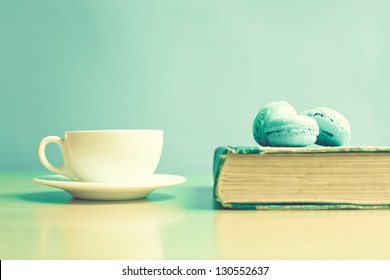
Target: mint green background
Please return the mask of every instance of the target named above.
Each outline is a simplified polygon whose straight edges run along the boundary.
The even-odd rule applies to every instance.
[[[291,102],[299,112],[319,105],[330,107],[343,113],[352,123],[352,145],[390,145],[389,111],[390,89],[390,2],[385,0],[317,1],[308,0],[294,1],[205,0],[183,1],[78,0],[66,1],[38,0],[0,0],[0,118],[1,126],[0,149],[0,171],[34,170],[48,174],[37,159],[37,147],[40,139],[47,135],[60,135],[69,130],[125,128],[155,128],[165,130],[165,145],[158,172],[181,174],[211,172],[213,150],[220,145],[255,145],[251,132],[252,121],[260,107],[271,101],[284,100]],[[58,163],[58,149],[49,146],[49,151]]]

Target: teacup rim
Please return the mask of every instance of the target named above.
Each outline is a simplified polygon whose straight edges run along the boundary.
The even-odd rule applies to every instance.
[[[109,133],[128,132],[158,132],[163,133],[163,130],[159,129],[95,129],[91,130],[83,130],[65,131],[64,134],[66,134],[89,133],[93,134],[96,133]]]

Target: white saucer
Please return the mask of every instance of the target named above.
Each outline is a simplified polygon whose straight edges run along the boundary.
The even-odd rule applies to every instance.
[[[67,177],[60,175],[50,175],[33,178],[33,182],[44,185],[61,189],[67,192],[75,198],[91,200],[127,200],[144,198],[153,191],[159,188],[169,186],[180,184],[186,182],[186,178],[181,176],[164,174],[155,174],[144,179],[131,182],[121,183],[85,182],[77,182],[72,180]]]

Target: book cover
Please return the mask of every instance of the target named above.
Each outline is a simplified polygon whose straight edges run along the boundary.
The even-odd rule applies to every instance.
[[[390,201],[387,203],[349,203],[337,201],[336,202],[304,201],[294,202],[288,201],[266,202],[256,201],[242,203],[244,202],[225,201],[221,196],[221,189],[223,186],[221,183],[221,175],[224,171],[225,163],[227,158],[232,155],[251,155],[288,154],[306,154],[337,153],[352,153],[381,154],[390,155],[390,147],[315,147],[296,148],[276,147],[263,147],[259,146],[255,147],[240,146],[236,147],[226,146],[216,148],[214,155],[213,173],[214,177],[214,193],[215,199],[223,208],[238,209],[246,209],[255,210],[265,209],[269,210],[274,209],[333,209],[390,209]],[[242,176],[251,176],[247,173],[243,173]],[[390,187],[384,192],[390,191]]]

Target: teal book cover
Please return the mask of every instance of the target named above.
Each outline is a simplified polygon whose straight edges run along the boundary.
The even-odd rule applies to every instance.
[[[221,146],[216,149],[214,155],[213,167],[214,183],[214,195],[215,199],[223,208],[256,210],[299,209],[315,210],[320,209],[390,209],[390,198],[387,193],[390,193],[390,173],[388,172],[390,159],[390,147],[385,146],[343,147],[319,147],[315,146],[302,148],[268,147],[258,146],[254,147],[240,146],[236,147],[228,146]],[[230,161],[230,166],[232,157],[238,158],[242,158],[241,162],[248,162],[250,157],[255,160],[270,155],[277,155],[282,156],[280,162],[285,161],[289,156],[298,154],[302,157],[304,162],[309,155],[313,158],[321,158],[321,155],[334,155],[333,162],[352,154],[356,157],[340,169],[341,180],[343,180],[343,170],[354,170],[358,173],[360,172],[359,168],[353,165],[360,160],[365,162],[370,158],[375,162],[385,160],[384,165],[386,169],[380,168],[379,174],[376,166],[372,166],[367,161],[367,166],[365,172],[367,180],[381,184],[377,187],[373,187],[371,192],[369,184],[359,186],[366,191],[368,197],[382,196],[387,196],[388,201],[375,201],[351,202],[348,196],[332,201],[328,199],[322,201],[313,194],[314,200],[306,199],[292,201],[288,199],[284,201],[280,199],[273,201],[269,198],[265,197],[262,199],[257,197],[249,198],[244,202],[238,197],[242,194],[246,192],[248,187],[244,183],[236,185],[232,195],[227,199],[223,194],[227,184],[232,177],[231,166],[228,170],[226,163]],[[241,164],[234,173],[239,182],[249,182],[257,188],[261,189],[263,183],[273,179],[274,174],[269,174],[265,181],[254,178],[254,171],[250,171],[247,164]],[[309,180],[306,176],[299,179],[303,182]],[[291,170],[296,168],[293,163]],[[339,182],[347,185],[347,182]],[[307,169],[311,170],[312,166]]]

